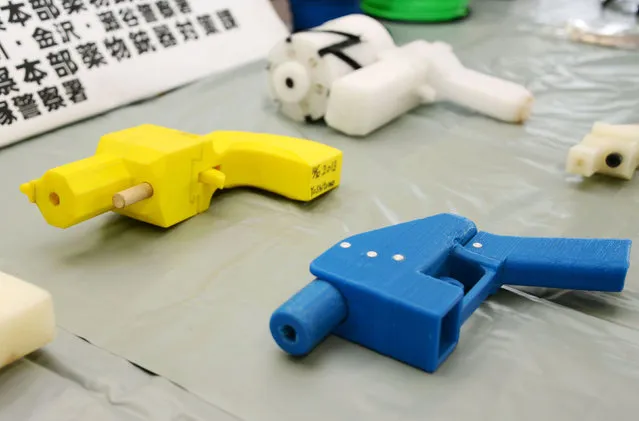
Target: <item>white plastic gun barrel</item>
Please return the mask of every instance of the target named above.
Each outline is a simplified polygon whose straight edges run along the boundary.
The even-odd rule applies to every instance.
[[[296,33],[279,43],[273,48],[268,57],[269,85],[271,97],[279,104],[280,112],[296,121],[316,121],[324,117],[330,90],[334,81],[358,69],[374,63],[382,51],[395,48],[392,37],[383,25],[374,19],[364,15],[355,14],[342,17],[328,22],[311,30]]]
[[[439,42],[431,43],[419,39],[396,49],[383,52],[378,62],[341,78],[333,84],[325,118],[328,125],[337,130],[352,136],[365,136],[420,105],[440,101],[449,101],[502,121],[514,123],[520,123],[528,119],[533,102],[533,95],[523,86],[465,68],[457,58],[448,44]]]

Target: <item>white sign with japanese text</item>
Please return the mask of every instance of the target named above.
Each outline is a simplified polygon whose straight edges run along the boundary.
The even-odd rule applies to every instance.
[[[0,146],[7,145],[65,124],[161,93],[213,73],[230,69],[264,57],[273,45],[287,35],[287,30],[268,0],[0,0]]]

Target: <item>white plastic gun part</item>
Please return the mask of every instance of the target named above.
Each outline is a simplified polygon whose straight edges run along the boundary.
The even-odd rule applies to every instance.
[[[377,60],[380,52],[395,48],[392,37],[384,26],[373,18],[360,14],[354,14],[329,21],[322,25],[306,31],[295,33],[276,45],[269,54],[268,60],[270,96],[279,104],[280,112],[296,121],[316,121],[324,117],[330,90],[334,81],[358,69],[369,65]]]
[[[422,104],[438,101],[450,101],[502,121],[520,123],[528,119],[533,102],[533,95],[523,86],[465,68],[453,53],[450,45],[440,42],[430,43],[419,39],[396,49],[383,51],[378,62],[341,78],[333,84],[325,118],[328,125],[341,132],[355,136],[364,136]]]
[[[592,131],[578,144],[569,149],[566,165],[566,172],[588,177],[596,173],[602,174],[623,179],[630,180],[639,166],[639,125],[613,125],[597,121],[593,126]]]
[[[0,368],[5,366],[46,345],[55,338],[55,320],[51,295],[46,291],[36,286],[9,275],[0,272]]]

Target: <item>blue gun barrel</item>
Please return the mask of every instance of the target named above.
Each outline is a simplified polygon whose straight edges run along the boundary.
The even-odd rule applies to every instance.
[[[276,342],[283,350],[292,355],[297,356],[308,354],[338,326],[347,317],[347,305],[339,291],[328,282],[316,279],[292,297],[274,312],[270,321],[270,327],[271,333]]]

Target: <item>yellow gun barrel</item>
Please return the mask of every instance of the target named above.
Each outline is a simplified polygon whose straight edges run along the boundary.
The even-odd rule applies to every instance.
[[[132,179],[122,159],[108,154],[100,154],[55,168],[48,171],[40,178],[21,185],[20,189],[29,199],[32,203],[36,203],[44,218],[50,225],[61,228],[67,228],[113,209],[113,195],[132,186]]]

